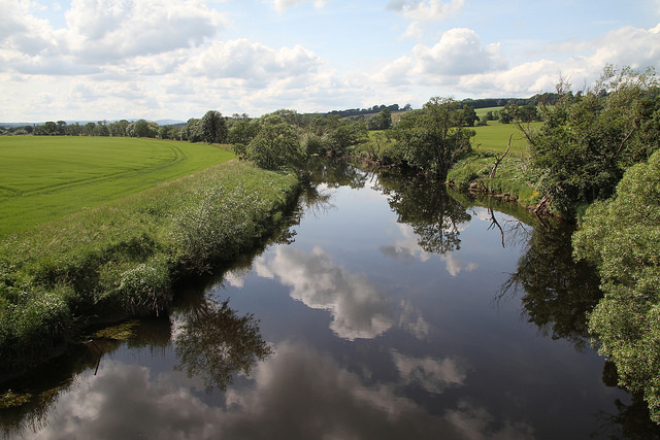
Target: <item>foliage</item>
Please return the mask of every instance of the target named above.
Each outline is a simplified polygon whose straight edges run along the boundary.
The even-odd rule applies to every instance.
[[[386,130],[390,128],[392,124],[392,115],[389,109],[383,109],[377,114],[369,118],[367,124],[369,130]]]
[[[627,170],[612,200],[594,203],[586,212],[581,229],[574,236],[573,241],[576,257],[596,263],[600,274],[604,297],[592,312],[589,323],[591,332],[597,337],[600,353],[612,359],[616,365],[620,379],[620,384],[635,392],[643,392],[655,421],[660,422],[660,320],[660,242],[660,151],[651,156],[648,164],[638,164]]]
[[[540,130],[521,127],[530,144],[534,166],[547,176],[543,191],[551,196],[553,206],[558,213],[568,218],[576,218],[578,205],[609,198],[626,168],[633,164],[647,159],[651,152],[658,148],[660,109],[660,91],[654,71],[640,73],[628,68],[618,71],[606,67],[603,77],[593,90],[573,96],[568,90],[568,85],[562,79],[557,87],[559,99],[555,106],[542,106],[544,124]]]
[[[306,159],[306,155],[301,147],[299,131],[293,126],[286,122],[284,118],[278,115],[268,115],[263,118],[262,126],[258,134],[251,140],[246,149],[246,156],[261,168],[269,170],[277,170],[285,168],[301,169]]]
[[[436,174],[440,179],[444,179],[452,165],[464,155],[470,151],[470,137],[475,133],[464,128],[465,122],[463,109],[454,101],[450,99],[433,98],[424,105],[422,112],[416,113],[414,118],[401,121],[393,131],[393,135],[397,142],[397,148],[403,161],[411,167]]]
[[[201,120],[201,136],[204,142],[209,143],[225,143],[227,139],[227,126],[225,120],[220,112],[213,110],[209,110],[203,117]]]
[[[260,126],[260,122],[258,119],[252,120],[245,118],[233,120],[228,130],[227,138],[227,142],[233,145],[236,153],[239,154],[244,153],[245,148],[259,132]]]

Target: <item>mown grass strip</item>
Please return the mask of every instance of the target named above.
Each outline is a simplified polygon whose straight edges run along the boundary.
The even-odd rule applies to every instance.
[[[23,367],[39,359],[75,335],[74,329],[95,320],[158,313],[167,309],[172,299],[171,283],[184,274],[204,271],[209,263],[233,259],[260,241],[273,226],[273,218],[279,218],[297,192],[298,182],[296,176],[264,171],[244,162],[232,161],[214,166],[174,181],[167,182],[115,202],[79,212],[59,220],[4,237],[0,246],[0,372]]]
[[[0,229],[0,237],[13,232],[18,232],[81,210],[95,207],[150,188],[160,183],[172,180],[234,158],[234,154],[225,149],[210,145],[148,139],[97,137],[69,137],[5,136],[0,138]]]

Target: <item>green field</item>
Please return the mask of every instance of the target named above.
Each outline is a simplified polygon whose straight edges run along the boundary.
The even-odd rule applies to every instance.
[[[501,107],[491,107],[475,109],[475,111],[478,117],[480,117],[480,118],[484,116],[490,111],[494,113],[504,108],[503,106]]]
[[[170,181],[233,158],[234,154],[227,150],[211,145],[149,139],[102,137],[61,137],[5,136],[0,139],[0,237],[13,232],[19,232],[42,223],[61,218],[69,214],[101,205],[144,190],[162,182]]]
[[[528,157],[529,153],[527,141],[523,137],[516,124],[501,124],[497,121],[489,121],[487,126],[473,127],[476,132],[476,136],[471,139],[473,149],[477,151],[492,152],[500,154],[506,150],[508,142],[509,136],[513,134],[511,148],[509,155],[520,157]],[[534,129],[538,129],[542,126],[542,122],[535,122],[530,124],[530,128]]]

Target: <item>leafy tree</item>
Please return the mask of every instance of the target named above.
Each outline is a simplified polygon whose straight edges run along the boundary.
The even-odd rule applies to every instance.
[[[657,110],[660,106],[660,92],[654,72],[638,73],[626,68],[616,74],[606,68],[603,77],[592,91],[575,96],[568,91],[569,85],[562,79],[557,86],[558,101],[552,106],[542,105],[544,124],[540,130],[534,131],[519,125],[531,145],[533,165],[545,174],[543,185],[544,192],[550,196],[554,209],[564,217],[575,218],[580,205],[586,205],[596,200],[603,200],[610,197],[626,168],[635,163],[645,159],[658,145],[657,141],[646,144],[649,137],[658,136],[657,124],[653,122],[660,114]]]
[[[83,127],[78,124],[77,122],[73,124],[68,124],[65,128],[65,134],[69,136],[78,136],[82,135]]]
[[[157,134],[158,139],[162,139],[165,140],[170,139],[174,139],[176,135],[175,131],[172,126],[168,125],[167,125],[159,127],[158,136]]]
[[[441,179],[445,179],[449,170],[454,163],[470,150],[470,138],[475,132],[464,129],[463,110],[455,100],[434,97],[423,106],[422,112],[407,120],[396,127],[393,134],[397,142],[397,147],[403,159],[409,166],[433,173]]]
[[[227,127],[225,119],[219,111],[209,110],[203,117],[201,120],[201,136],[203,141],[207,143],[225,143],[227,140]]]
[[[89,122],[83,126],[82,130],[82,134],[86,136],[93,136],[95,131],[96,125],[94,122]]]
[[[34,130],[34,135],[59,135],[59,129],[56,123],[52,121],[48,121],[43,125],[37,126]]]
[[[228,131],[227,142],[233,145],[247,146],[250,142],[258,133],[260,128],[260,124],[259,120],[251,120],[244,118],[233,120]]]
[[[598,339],[599,353],[609,358],[616,364],[619,375],[619,384],[634,392],[643,392],[655,421],[660,423],[660,305],[660,213],[660,152],[655,152],[647,164],[641,163],[629,168],[617,187],[615,196],[608,201],[594,203],[586,212],[581,230],[575,233],[573,240],[576,257],[595,263],[599,270],[604,297],[591,313],[589,322],[590,330]]]
[[[58,134],[61,135],[65,135],[66,133],[66,129],[67,123],[64,121],[62,120],[58,120],[60,121],[57,121],[58,130]]]
[[[109,126],[110,135],[114,137],[122,137],[127,136],[127,128],[129,124],[128,120],[122,119],[122,120],[110,123]]]
[[[464,122],[464,125],[468,127],[473,127],[475,123],[479,119],[474,108],[470,106],[464,105],[463,107],[463,111],[462,118]]]
[[[108,126],[107,125],[106,121],[99,121],[95,128],[94,133],[95,136],[110,136],[110,131]]]
[[[300,168],[304,163],[306,156],[301,147],[298,130],[294,127],[286,122],[281,116],[275,115],[268,115],[263,118],[262,126],[256,137],[251,141],[247,147],[246,152],[248,159],[253,160],[259,167],[270,170],[276,170],[289,167]]]
[[[382,110],[377,114],[368,119],[368,130],[386,130],[390,128],[392,124],[392,115],[390,110],[386,108]]]
[[[182,136],[183,140],[187,140],[193,143],[200,142],[203,140],[201,119],[192,118],[187,121],[186,127],[182,131]]]
[[[158,131],[158,124],[149,122],[143,119],[139,119],[139,120],[129,124],[127,127],[127,135],[131,137],[135,137],[156,138]]]

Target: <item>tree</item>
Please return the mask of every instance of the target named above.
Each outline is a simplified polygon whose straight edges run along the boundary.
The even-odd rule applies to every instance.
[[[62,120],[58,120],[60,121],[57,121],[58,130],[58,134],[61,135],[65,135],[66,133],[66,129],[67,123],[64,121]]]
[[[212,143],[225,143],[227,139],[227,127],[225,119],[220,112],[213,110],[209,110],[203,117],[201,121],[201,134],[203,142]]]
[[[108,127],[107,125],[107,121],[99,121],[95,128],[94,133],[95,136],[110,136],[110,132]]]
[[[300,145],[299,134],[295,127],[287,123],[281,116],[275,115],[268,115],[263,118],[262,126],[256,137],[251,141],[247,147],[246,152],[248,159],[253,160],[259,167],[270,170],[276,170],[289,167],[300,168],[304,163],[306,156]]]
[[[129,124],[128,120],[122,119],[123,120],[113,122],[109,124],[108,128],[111,136],[116,137],[122,137],[127,136],[127,128]]]
[[[619,384],[634,392],[642,392],[648,404],[654,421],[660,423],[660,306],[660,202],[660,151],[653,154],[648,163],[638,164],[628,169],[616,189],[616,195],[609,201],[597,202],[590,206],[585,215],[581,230],[575,233],[573,239],[576,258],[585,259],[598,265],[604,297],[591,313],[589,321],[590,332],[597,337],[600,354],[609,358],[616,364],[619,377]]]
[[[532,130],[519,124],[531,147],[532,163],[544,176],[543,191],[548,194],[557,213],[569,219],[575,219],[580,208],[596,200],[605,200],[612,195],[626,168],[633,164],[646,159],[658,146],[658,124],[652,121],[660,119],[660,90],[654,73],[639,73],[626,69],[615,75],[606,68],[603,78],[596,84],[595,88],[577,97],[568,90],[570,85],[561,79],[557,86],[558,100],[553,106],[541,106],[544,123],[540,130]]]
[[[80,136],[82,133],[83,129],[82,125],[81,127],[77,121],[76,123],[72,124],[68,124],[65,128],[65,134],[69,136]]]
[[[240,118],[242,119],[237,119],[232,122],[227,135],[227,142],[233,145],[240,145],[244,146],[248,145],[253,138],[258,134],[260,127],[259,120],[250,120],[246,118]]]
[[[82,134],[86,136],[93,136],[95,131],[96,125],[94,122],[89,122],[83,126],[82,130]]]
[[[470,151],[470,137],[474,135],[474,131],[466,130],[463,126],[463,111],[455,100],[434,97],[423,106],[422,112],[404,124],[400,123],[394,131],[394,136],[397,141],[396,147],[407,164],[415,168],[433,173],[440,179],[445,179],[449,170],[454,163],[465,154]]]
[[[463,107],[463,111],[462,118],[464,122],[464,125],[468,127],[473,127],[476,121],[479,119],[474,108],[470,106],[464,105]]]
[[[200,119],[194,118],[190,118],[187,122],[186,127],[182,131],[182,137],[183,139],[193,143],[200,142],[203,140],[202,129],[202,124]]]
[[[390,128],[392,124],[392,118],[391,111],[387,108],[382,110],[377,114],[368,119],[368,130],[386,130]]]

